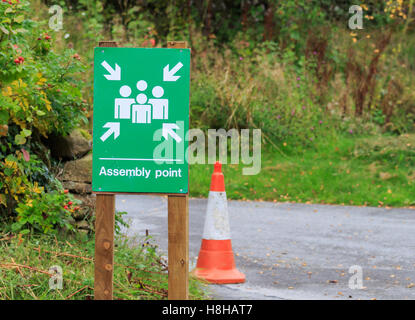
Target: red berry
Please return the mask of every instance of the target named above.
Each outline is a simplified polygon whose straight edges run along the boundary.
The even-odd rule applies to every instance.
[[[13,61],[17,64],[21,63],[19,62],[21,61],[17,58]]]
[[[24,62],[24,58],[20,56],[18,58],[21,62],[22,64]]]
[[[64,192],[66,195],[69,191],[68,190],[64,190]]]
[[[78,206],[73,209],[76,211],[80,209],[81,208]]]
[[[69,200],[68,205],[72,205],[72,203],[74,202],[70,201]]]
[[[66,205],[65,204],[64,209],[68,209],[68,206]]]
[[[37,37],[37,40],[41,40],[40,36],[38,39]]]

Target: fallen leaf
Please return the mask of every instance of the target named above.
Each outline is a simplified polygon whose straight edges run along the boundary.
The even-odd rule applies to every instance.
[[[379,175],[380,179],[383,180],[387,180],[393,177],[392,176],[390,173],[386,172],[380,172]]]

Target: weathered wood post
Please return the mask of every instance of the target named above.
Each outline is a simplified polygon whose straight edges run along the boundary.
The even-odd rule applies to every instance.
[[[115,207],[115,194],[96,194],[96,209],[95,232],[95,245],[94,298],[96,300],[113,300],[113,276],[114,254],[113,250],[114,246]],[[117,47],[116,42],[108,41],[99,42],[99,47]]]
[[[187,194],[168,195],[168,267],[169,271],[168,288],[168,300],[184,300],[188,299],[189,273],[189,231],[188,198]],[[167,45],[168,48],[187,48],[187,43],[184,41],[169,41]]]

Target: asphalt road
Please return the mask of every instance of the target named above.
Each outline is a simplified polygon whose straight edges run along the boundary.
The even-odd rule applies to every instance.
[[[238,269],[246,274],[247,282],[242,284],[208,286],[212,296],[217,299],[415,299],[415,210],[405,209],[386,209],[380,208],[256,202],[228,201],[232,239],[232,243]],[[126,232],[130,235],[144,235],[147,229],[167,257],[167,197],[157,196],[116,195],[116,210],[128,212],[127,220],[132,225]],[[195,265],[202,236],[207,199],[190,199],[189,210],[189,251],[192,269]],[[348,268],[356,265],[362,268],[362,288],[353,289],[349,288],[349,280],[353,275]]]

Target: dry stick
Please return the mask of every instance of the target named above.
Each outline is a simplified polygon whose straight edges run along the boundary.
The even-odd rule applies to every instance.
[[[113,263],[116,265],[127,269],[131,269],[144,272],[151,273],[155,274],[166,275],[166,273],[154,271],[152,271],[141,269],[136,268],[129,266],[125,266],[118,263]]]
[[[46,250],[42,250],[42,252],[43,252],[55,255],[56,256],[64,256],[68,257],[77,258],[90,261],[93,261],[93,259],[91,258],[75,255],[63,252],[64,253],[55,252]],[[42,249],[38,248],[33,248],[33,250],[41,252],[39,251]]]
[[[19,264],[15,263],[7,263],[5,264],[0,264],[0,267],[9,268],[25,268],[33,271],[38,272],[49,275],[51,277],[54,275],[46,271],[33,267]]]
[[[137,276],[136,275],[134,279],[128,279],[127,277],[128,282],[131,283],[136,283],[137,281],[141,281],[146,280],[144,281],[158,282],[161,280],[159,279],[153,279],[149,278],[145,279],[141,277]],[[163,274],[166,275],[167,277],[167,274]],[[130,274],[132,274],[131,272]]]
[[[0,268],[2,267],[7,269],[10,268],[24,268],[29,269],[33,271],[38,272],[45,274],[46,274],[50,277],[54,275],[43,270],[33,267],[23,265],[14,263],[16,264],[0,264]],[[81,282],[69,279],[64,280],[67,281],[78,284],[78,285],[82,283]]]
[[[94,261],[94,259],[92,258],[75,255],[67,253],[63,252],[65,253],[54,252],[46,250],[43,250],[41,251],[47,253],[52,254],[58,256],[64,256],[68,257],[77,258],[90,261]],[[165,275],[165,273],[161,272],[145,270],[123,265],[118,263],[114,263],[115,265],[128,269],[133,269],[139,271],[156,274]],[[33,248],[33,250],[38,251],[40,252],[40,248]],[[166,267],[165,264],[160,261],[158,261],[159,263],[163,265],[163,267]]]
[[[92,289],[87,285],[82,288],[69,295],[64,299],[66,300],[72,298],[73,296],[87,288],[88,288]]]
[[[90,261],[94,261],[94,259],[92,258],[85,257],[71,254],[67,253],[64,253],[54,252],[46,250],[43,250],[41,251],[47,253],[52,254],[58,256],[64,256],[68,257],[77,258]],[[123,265],[118,263],[114,263],[115,265],[128,269],[132,269],[149,273],[159,274],[163,275],[166,273],[161,272],[145,270]],[[165,264],[160,261],[158,262],[165,267],[166,267]],[[33,250],[37,251],[41,250],[38,248],[33,248]]]
[[[34,284],[25,284],[23,285],[17,285],[17,287],[31,287],[38,286],[40,285]]]
[[[160,288],[161,291],[156,291],[158,290],[152,288],[157,288],[157,287],[146,284],[142,281],[138,280],[138,281],[134,283],[138,283],[140,286],[140,288],[139,289],[143,291],[154,295],[155,294],[156,294],[167,297],[167,291],[164,289]],[[117,281],[113,282],[120,287],[123,287],[128,290],[128,288],[127,288]]]
[[[23,273],[19,267],[17,267],[17,269],[20,274],[24,279],[25,277]],[[15,261],[12,257],[11,259],[14,264],[15,262]]]

